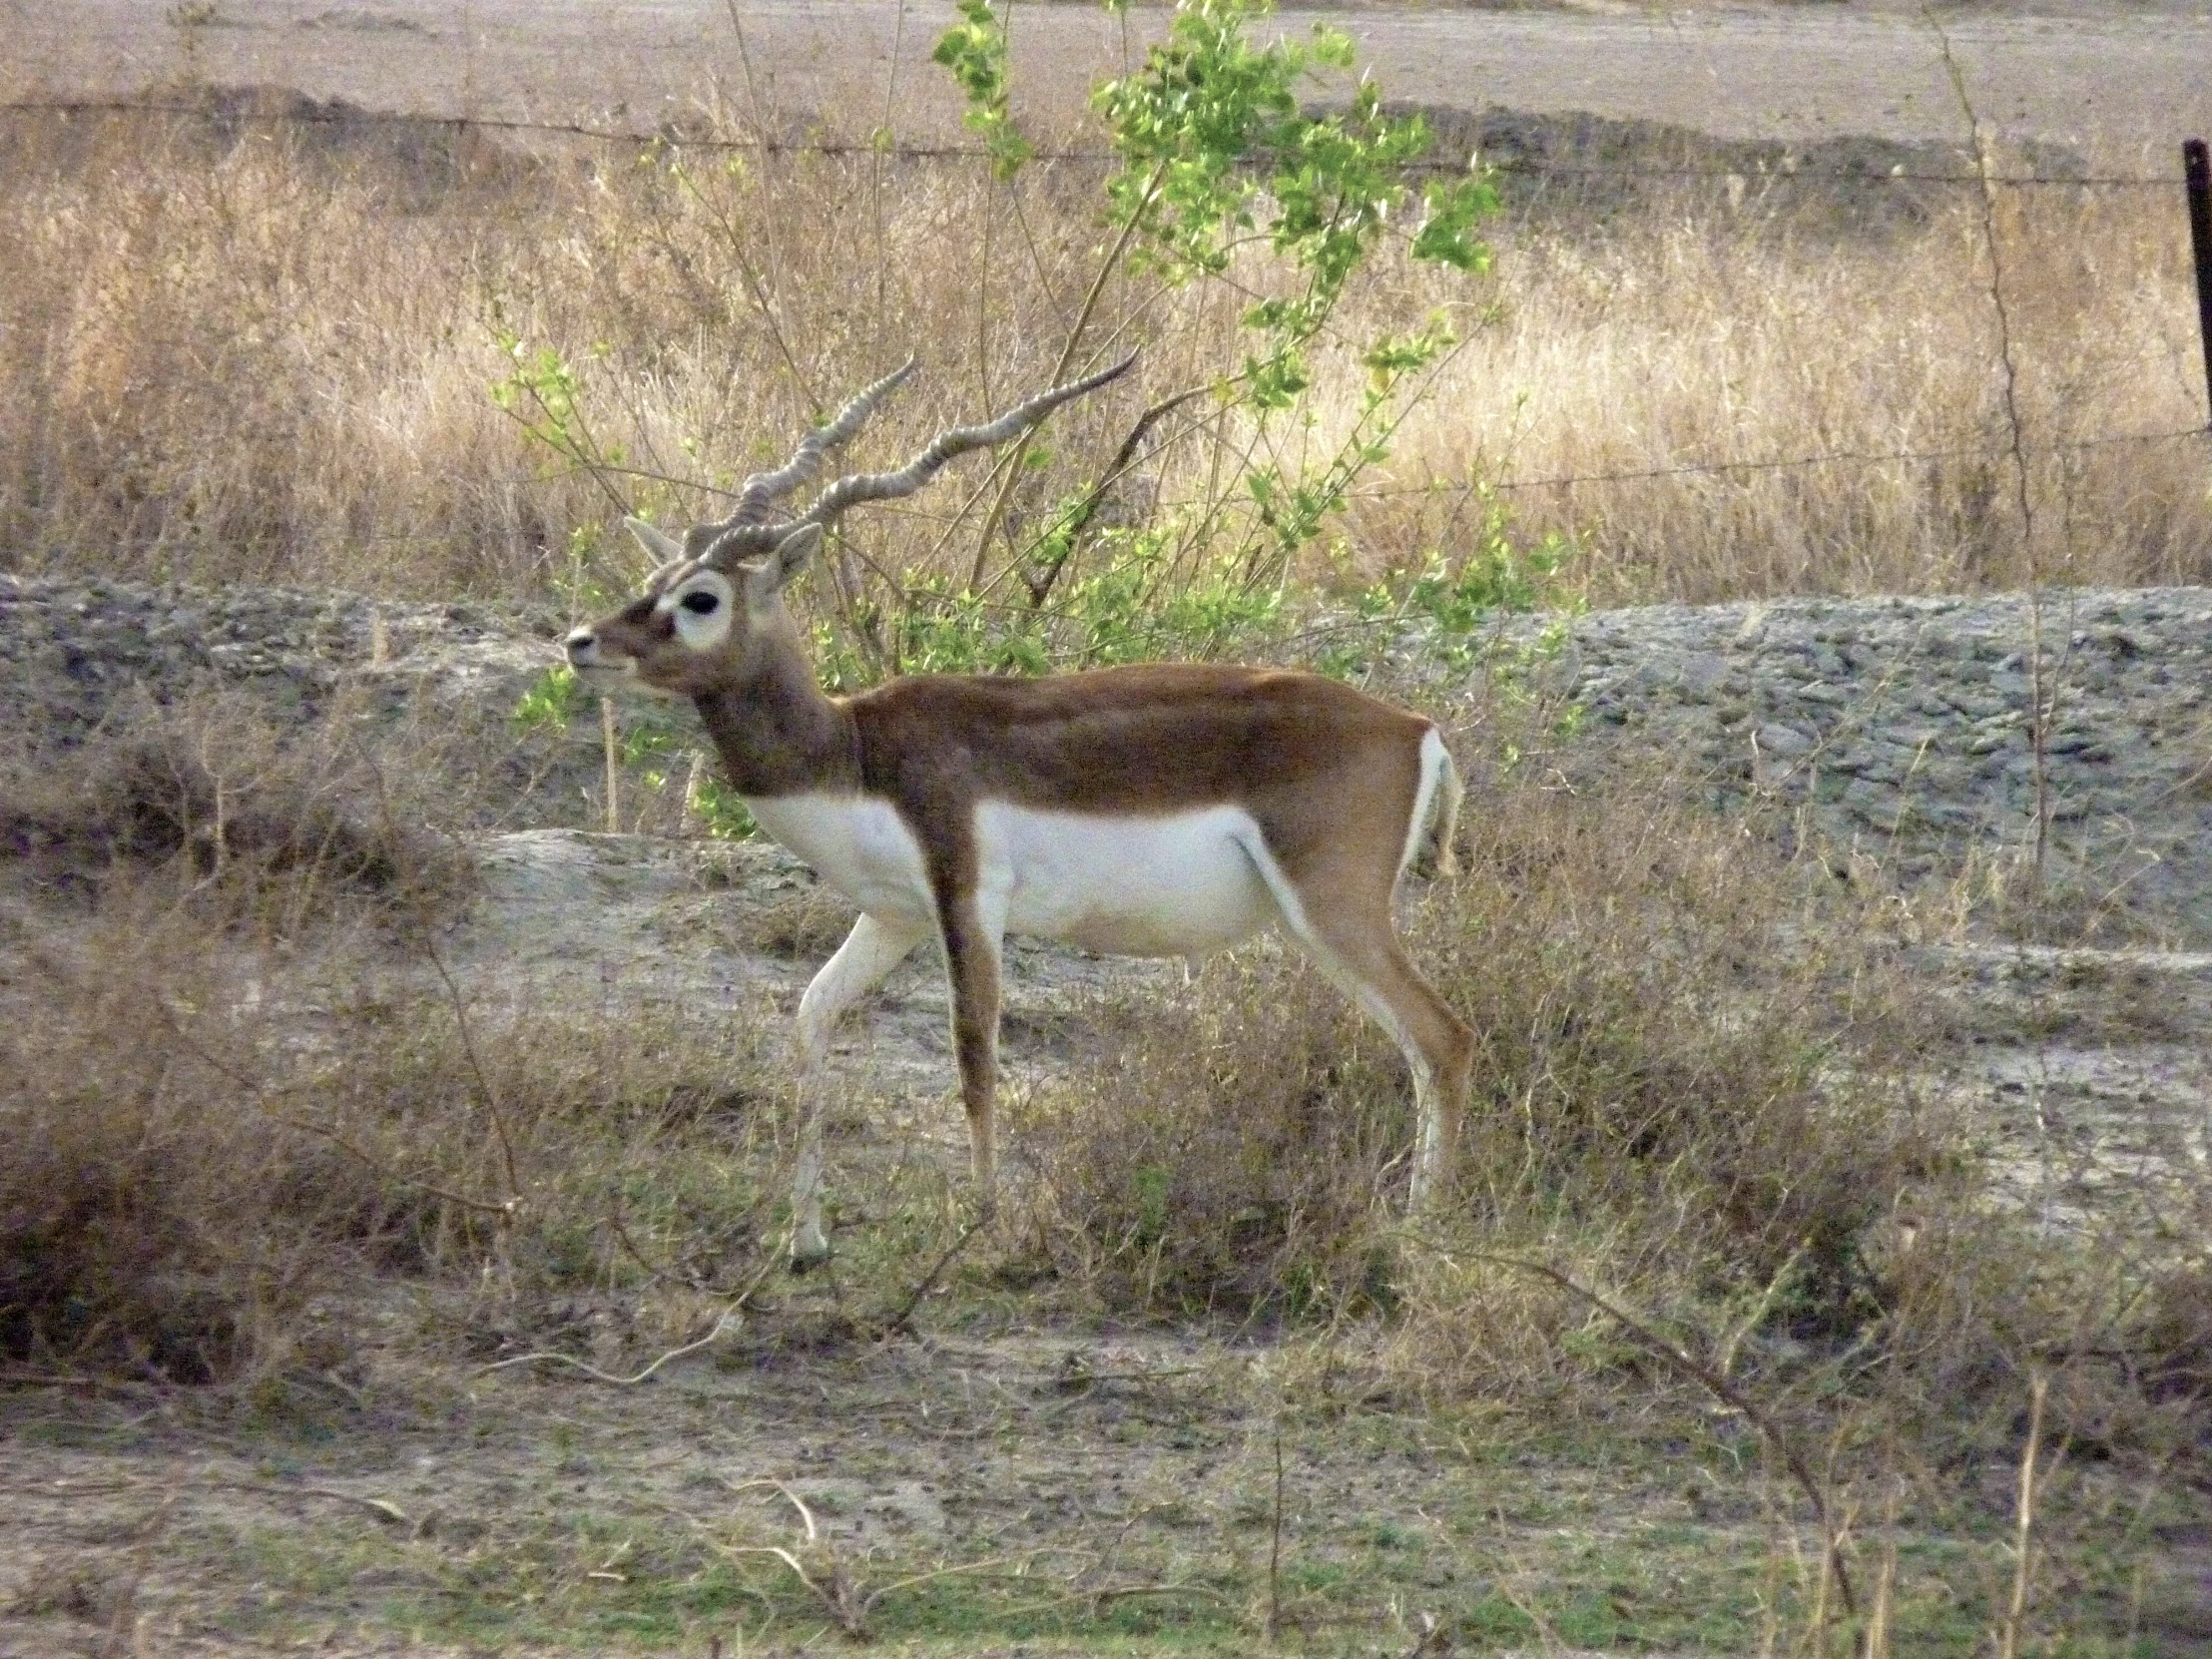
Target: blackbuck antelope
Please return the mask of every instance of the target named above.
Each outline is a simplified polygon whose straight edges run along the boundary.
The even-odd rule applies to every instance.
[[[795,1266],[828,1254],[821,1216],[823,1075],[833,1022],[924,939],[942,951],[977,1194],[988,1214],[995,1190],[993,1112],[1003,936],[1029,934],[1110,953],[1197,958],[1278,922],[1398,1043],[1411,1067],[1420,1118],[1410,1180],[1416,1208],[1435,1195],[1451,1164],[1473,1051],[1470,1030],[1413,968],[1392,929],[1392,895],[1403,869],[1426,847],[1446,870],[1461,784],[1435,725],[1326,678],[1303,672],[1188,664],[1121,667],[1036,679],[959,676],[905,677],[849,698],[821,691],[782,592],[848,507],[912,493],[956,454],[1016,438],[1058,406],[1120,375],[1128,361],[1037,395],[988,425],[946,430],[898,472],[837,478],[795,518],[776,512],[913,365],[869,387],[803,441],[785,467],[748,480],[731,519],[690,529],[681,542],[634,518],[628,528],[660,563],[636,600],[567,637],[568,660],[588,681],[693,699],[733,786],[762,827],[861,909],[848,936],[804,992],[797,1018],[804,1118],[793,1200]]]

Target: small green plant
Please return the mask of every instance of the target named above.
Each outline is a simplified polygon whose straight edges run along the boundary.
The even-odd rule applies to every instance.
[[[621,445],[604,445],[597,439],[584,415],[580,383],[575,369],[557,348],[543,343],[534,347],[501,320],[495,308],[491,329],[497,346],[514,364],[513,370],[491,385],[492,401],[520,424],[529,440],[544,447],[569,468],[588,473],[618,512],[630,511],[630,504],[608,479],[608,471],[625,465],[626,455]],[[602,345],[594,353],[605,355]]]
[[[531,683],[509,717],[517,732],[526,735],[544,734],[557,736],[565,733],[585,704],[585,691],[575,672],[564,664],[548,668]]]
[[[996,178],[1011,179],[1034,154],[1034,148],[1013,125],[1009,107],[1010,59],[1005,18],[994,13],[989,0],[961,0],[958,7],[963,21],[944,32],[933,49],[932,60],[950,71],[969,104],[962,123],[982,138]]]
[[[1432,548],[1418,569],[1394,572],[1356,593],[1356,617],[1370,626],[1327,648],[1318,666],[1341,678],[1357,677],[1369,669],[1377,633],[1409,625],[1422,629],[1421,651],[1455,673],[1467,672],[1481,656],[1483,623],[1499,613],[1525,613],[1560,603],[1558,577],[1575,556],[1574,542],[1553,531],[1529,545],[1515,539],[1510,512],[1492,494],[1478,490],[1474,497],[1483,510],[1479,524],[1467,535],[1473,546],[1454,559]],[[1545,630],[1532,647],[1536,658],[1553,657],[1566,642],[1563,624]]]
[[[759,827],[742,797],[726,785],[711,777],[702,779],[691,803],[711,837],[722,839],[754,839],[760,836]]]
[[[1428,148],[1424,123],[1383,114],[1379,88],[1365,83],[1345,111],[1310,115],[1297,96],[1311,71],[1352,65],[1353,43],[1342,31],[1318,27],[1310,42],[1254,43],[1249,27],[1272,12],[1271,0],[1181,0],[1163,43],[1131,74],[1098,87],[1092,101],[1108,128],[1117,164],[1105,184],[1108,226],[1119,234],[1104,252],[1060,357],[1063,370],[1076,360],[1103,295],[1118,276],[1230,284],[1245,297],[1241,318],[1252,340],[1239,367],[1212,389],[1219,410],[1250,428],[1233,461],[1165,543],[1102,539],[1084,548],[1085,507],[1065,505],[995,578],[979,548],[969,588],[986,596],[1016,573],[1039,611],[1064,586],[1085,635],[1078,662],[1119,661],[1190,641],[1202,656],[1280,615],[1299,554],[1316,540],[1364,470],[1387,457],[1392,437],[1457,339],[1443,315],[1358,348],[1369,381],[1351,428],[1334,447],[1316,450],[1311,348],[1327,336],[1349,285],[1413,195],[1403,171]],[[968,125],[985,136],[994,180],[1011,181],[1031,153],[1011,132],[1006,79],[1009,8],[962,0],[962,21],[940,39],[937,54],[969,99]],[[1408,250],[1414,259],[1474,274],[1489,262],[1475,229],[1498,204],[1486,180],[1469,175],[1428,184]],[[1093,567],[1082,582],[1065,580],[1080,557]],[[1117,640],[1095,625],[1111,617],[1128,632]]]

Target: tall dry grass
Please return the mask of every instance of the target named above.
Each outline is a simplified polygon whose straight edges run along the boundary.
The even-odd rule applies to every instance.
[[[342,734],[312,727],[280,735],[236,702],[125,710],[73,747],[18,733],[1,759],[0,1061],[0,1363],[44,1375],[96,1373],[191,1383],[322,1375],[390,1337],[360,1293],[378,1279],[406,1278],[458,1292],[479,1335],[537,1321],[560,1299],[623,1286],[634,1311],[681,1327],[767,1247],[766,1196],[790,1130],[762,1082],[759,1023],[741,1009],[690,1017],[660,997],[585,1013],[544,1001],[480,1008],[455,985],[435,941],[470,899],[466,860],[388,793]]]
[[[208,118],[7,116],[0,157],[16,186],[0,216],[0,545],[10,566],[203,581],[279,581],[418,593],[540,594],[600,539],[621,500],[682,518],[886,364],[917,348],[930,378],[883,417],[865,455],[893,454],[945,416],[995,404],[1047,377],[1102,248],[1094,170],[1040,163],[1008,187],[961,163],[612,146],[526,153],[461,130],[276,118],[229,100]],[[1502,228],[1494,275],[1445,282],[1385,256],[1340,317],[1344,347],[1323,346],[1318,426],[1280,439],[1313,452],[1342,436],[1363,383],[1353,342],[1446,305],[1466,338],[1345,518],[1339,559],[1315,558],[1316,580],[1452,556],[1468,541],[1469,481],[1503,482],[1523,530],[1573,536],[1577,579],[1592,600],[2004,586],[2042,576],[2113,584],[2202,580],[2212,539],[2202,441],[2064,447],[2202,423],[2178,202],[2154,191],[2014,191],[1994,215],[2018,369],[2038,542],[2024,548],[2014,500],[1981,205],[1965,188],[1928,217],[1852,234],[1767,202],[1704,198],[1588,224],[1554,216]],[[1208,381],[1237,359],[1234,286],[1161,287],[1130,276],[1108,285],[1090,348],[1143,344],[1141,382],[1062,418],[1059,463],[1028,492],[1037,502],[1101,464],[1143,399]],[[596,481],[560,467],[488,395],[516,365],[494,343],[502,329],[574,366],[591,438],[635,470]],[[967,475],[925,507],[870,519],[861,549],[888,573],[969,572],[980,513],[948,528]],[[1148,461],[1166,503],[1206,495],[1251,444],[1242,425],[1198,415]],[[1535,486],[1529,480],[1897,451],[1939,455]]]
[[[2035,579],[2120,586],[2204,581],[2212,548],[2211,454],[2202,435],[2137,444],[2104,439],[2202,428],[2205,398],[2178,194],[2068,187],[2002,192],[1988,219],[1977,187],[1956,187],[1924,224],[1906,220],[1870,237],[1836,237],[1792,220],[1781,202],[1731,213],[1724,198],[1612,223],[1601,236],[1547,235],[1508,245],[1501,260],[1498,317],[1473,333],[1437,396],[1456,418],[1424,420],[1396,463],[1402,476],[1488,476],[1505,482],[1629,474],[1615,481],[1509,487],[1506,497],[1527,530],[1556,529],[1580,539],[1586,576],[1599,595],[1703,602],[1770,594],[1916,592],[2016,587]],[[1998,300],[2011,337],[2035,539],[2031,555],[2017,512]],[[1375,502],[1379,536],[1399,513]],[[1993,234],[2002,283],[1993,282],[1987,243]]]

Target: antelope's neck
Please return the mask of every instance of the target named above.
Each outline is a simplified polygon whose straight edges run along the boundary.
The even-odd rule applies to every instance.
[[[857,793],[861,783],[857,727],[848,711],[822,692],[805,664],[777,663],[748,684],[698,697],[695,701],[733,789],[744,797],[774,797],[815,793]]]

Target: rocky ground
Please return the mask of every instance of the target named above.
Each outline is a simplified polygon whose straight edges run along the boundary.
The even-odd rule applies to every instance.
[[[2055,590],[2034,606],[2024,597],[1789,601],[1709,607],[1664,606],[1586,616],[1569,629],[1560,661],[1543,671],[1588,718],[1596,755],[1616,744],[1675,756],[1685,777],[1720,806],[1761,795],[1806,808],[1810,826],[1838,852],[1867,854],[1898,876],[1916,881],[2032,856],[2041,818],[2050,883],[2069,892],[2075,924],[2119,926],[2168,943],[2212,940],[2212,592]],[[2038,694],[2047,713],[2040,760],[2033,737]]]

